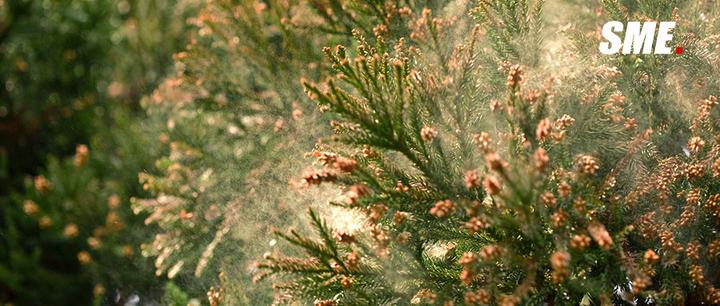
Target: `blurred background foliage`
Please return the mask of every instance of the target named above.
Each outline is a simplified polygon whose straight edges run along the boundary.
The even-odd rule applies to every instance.
[[[157,236],[143,250],[155,259],[157,273],[171,277],[195,277],[196,283],[191,290],[223,284],[227,305],[266,305],[272,303],[271,283],[254,283],[251,278],[258,272],[253,262],[274,245],[271,233],[275,224],[293,225],[298,221],[297,211],[318,194],[301,196],[293,192],[294,179],[304,166],[303,154],[312,150],[320,132],[328,128],[307,101],[299,81],[303,77],[318,77],[320,66],[310,66],[321,58],[321,44],[334,35],[319,34],[314,28],[303,29],[289,24],[290,18],[315,23],[317,18],[303,2],[272,1],[222,1],[207,3],[190,22],[195,28],[186,50],[176,54],[176,73],[165,80],[154,93],[141,101],[151,120],[158,126],[167,150],[156,162],[154,167],[143,172],[140,177],[150,196],[133,200],[133,209],[150,214],[146,222],[158,226]],[[298,16],[291,16],[290,10],[297,12]]]
[[[132,214],[128,198],[144,193],[137,182],[137,172],[152,166],[152,157],[160,154],[155,128],[143,120],[144,114],[139,107],[139,98],[151,91],[172,68],[172,54],[186,45],[187,18],[196,10],[196,1],[176,0],[0,0],[0,303],[12,305],[34,305],[143,304],[162,301],[166,286],[161,278],[147,277],[153,273],[152,264],[142,256],[138,245],[151,239],[153,228],[143,226],[143,216]]]

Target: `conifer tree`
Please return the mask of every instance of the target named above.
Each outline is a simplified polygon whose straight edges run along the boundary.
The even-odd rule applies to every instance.
[[[344,198],[331,204],[365,213],[365,230],[353,232],[328,226],[313,210],[309,214],[315,236],[293,230],[277,234],[306,254],[268,254],[261,266],[288,298],[313,302],[317,305],[452,304],[483,305],[620,303],[669,304],[706,302],[717,305],[716,255],[717,221],[712,219],[714,204],[711,173],[715,157],[709,138],[715,137],[710,126],[717,87],[712,72],[717,62],[712,38],[704,29],[716,27],[717,18],[692,26],[695,13],[710,16],[719,9],[713,3],[683,4],[673,1],[636,2],[603,1],[601,6],[586,4],[601,16],[620,20],[673,19],[680,23],[675,39],[689,50],[681,56],[593,56],[599,37],[582,33],[583,29],[567,30],[573,47],[566,49],[568,61],[558,68],[544,61],[543,1],[497,1],[476,2],[469,18],[452,3],[433,9],[411,10],[408,36],[395,39],[354,31],[355,45],[323,49],[334,75],[323,80],[303,82],[308,96],[333,117],[331,143],[317,147],[318,171],[303,175],[306,185],[339,184],[344,190]],[[696,120],[675,109],[684,109],[683,102],[705,97]],[[684,158],[678,138],[691,156]],[[598,24],[586,24],[587,29],[596,29]],[[649,194],[663,201],[659,205]]]
[[[157,274],[195,275],[203,287],[214,286],[207,292],[210,305],[271,302],[262,290],[248,284],[248,276],[271,281],[276,291],[273,302],[324,305],[394,305],[417,304],[463,305],[570,304],[718,304],[717,252],[716,142],[713,122],[717,91],[717,31],[720,6],[707,2],[601,0],[597,1],[486,0],[470,1],[220,1],[208,1],[192,23],[198,28],[186,51],[176,54],[176,76],[166,80],[143,104],[151,118],[165,126],[160,139],[169,151],[139,178],[154,197],[133,200],[136,211],[150,213],[146,221],[161,228],[144,254],[156,257]],[[601,55],[597,50],[601,25],[608,20],[677,21],[673,43],[685,49],[682,55]],[[270,240],[270,250],[257,265],[248,265],[247,256],[257,256],[270,225],[299,227],[292,213],[309,205],[308,230],[276,230],[281,246]],[[347,211],[354,224],[342,227],[328,211]],[[306,152],[315,161],[306,172],[297,160]],[[300,184],[308,189],[303,197],[292,190]],[[342,195],[334,197],[328,185],[339,187]],[[301,177],[287,184],[289,172]],[[580,12],[577,20],[564,12]],[[305,204],[320,193],[314,205]]]
[[[301,85],[296,82],[302,74],[319,78],[321,67],[311,67],[305,59],[320,59],[319,51],[312,48],[315,39],[310,35],[311,31],[290,26],[295,21],[287,12],[299,5],[280,1],[259,2],[249,1],[217,1],[205,5],[191,22],[194,26],[193,37],[185,51],[175,54],[177,73],[162,84],[153,94],[142,102],[151,119],[163,127],[160,140],[167,148],[167,154],[156,161],[155,169],[140,174],[140,181],[154,197],[133,199],[136,212],[149,212],[146,223],[160,226],[155,239],[146,245],[145,255],[155,257],[156,273],[173,278],[177,275],[194,277],[201,281],[195,287],[206,289],[218,282],[219,267],[225,260],[237,266],[247,253],[258,256],[250,250],[241,250],[236,246],[243,240],[257,239],[258,234],[268,232],[269,220],[283,223],[284,205],[258,206],[264,202],[280,200],[269,196],[278,192],[264,187],[288,184],[279,168],[300,170],[283,157],[306,150],[298,147],[312,145],[314,131],[310,109],[297,103],[303,96]],[[239,277],[237,286],[245,290],[236,292],[236,303],[262,302],[263,295],[257,296],[241,285],[250,281],[247,277]],[[307,137],[291,138],[301,130],[307,133]],[[269,219],[261,224],[256,220]],[[245,268],[234,266],[241,272]]]
[[[164,279],[152,277],[152,265],[140,252],[139,245],[149,239],[154,227],[143,227],[143,216],[134,215],[129,206],[129,197],[144,194],[137,183],[137,172],[152,165],[149,156],[159,156],[154,130],[143,123],[143,117],[137,110],[137,98],[147,93],[161,80],[172,61],[171,52],[181,47],[184,41],[185,17],[196,5],[190,1],[158,0],[97,1],[44,1],[0,0],[0,153],[0,305],[106,305],[133,302],[149,303],[161,300]]]
[[[297,221],[292,205],[301,203],[288,189],[288,180],[305,166],[295,158],[311,150],[320,133],[326,131],[327,120],[318,116],[306,99],[300,79],[319,79],[327,74],[321,47],[329,41],[351,43],[353,29],[361,29],[357,33],[384,33],[391,24],[401,28],[395,36],[405,32],[405,18],[391,6],[317,1],[302,3],[278,1],[215,1],[207,4],[191,22],[196,28],[192,41],[184,52],[176,53],[177,75],[168,79],[143,103],[150,117],[165,126],[161,140],[169,149],[166,156],[156,162],[156,169],[142,173],[139,180],[155,197],[134,200],[135,211],[150,213],[146,222],[159,225],[160,229],[153,242],[146,245],[146,255],[155,257],[157,273],[173,277],[190,274],[199,278],[200,286],[206,289],[212,284],[222,282],[227,296],[226,303],[262,303],[271,300],[265,289],[253,287],[245,266],[253,259],[262,255],[263,248],[239,248],[240,243],[252,246],[269,242],[273,224],[291,224]]]

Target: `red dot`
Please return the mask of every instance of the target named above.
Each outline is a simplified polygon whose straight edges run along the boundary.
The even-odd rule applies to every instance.
[[[683,47],[676,47],[675,52],[676,55],[682,55],[684,50],[683,51]]]

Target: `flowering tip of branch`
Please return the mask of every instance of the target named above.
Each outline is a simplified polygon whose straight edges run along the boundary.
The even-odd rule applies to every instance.
[[[436,129],[432,127],[426,126],[421,129],[420,134],[422,139],[427,142],[431,142],[437,137],[438,133]]]
[[[480,181],[478,173],[476,170],[470,170],[466,172],[465,171],[464,179],[465,185],[467,189],[474,189],[480,186]]]
[[[357,204],[362,197],[369,194],[370,193],[370,189],[364,184],[360,183],[352,185],[346,192],[345,195],[348,199],[348,204],[352,205]]]
[[[324,182],[335,182],[337,179],[337,175],[333,172],[325,170],[321,170],[319,171],[308,171],[303,175],[302,182],[305,186],[315,185],[319,185]]]
[[[515,65],[510,66],[508,73],[506,85],[511,88],[515,88],[519,86],[519,85],[522,80],[522,68],[519,64],[515,64]]]
[[[533,157],[535,169],[538,172],[543,173],[546,168],[549,162],[549,158],[545,150],[541,147],[535,151]]]
[[[593,156],[588,155],[584,155],[579,158],[578,163],[578,169],[580,173],[585,174],[592,175],[596,173],[599,168],[599,165],[597,161]]]
[[[454,212],[456,207],[455,206],[450,200],[442,200],[444,201],[439,201],[429,210],[430,214],[438,218],[443,218]]]
[[[350,173],[354,171],[356,167],[357,163],[354,159],[345,158],[341,157],[337,157],[332,164],[333,168],[339,171]]]
[[[488,169],[495,171],[499,173],[504,173],[505,171],[509,166],[509,164],[500,157],[500,155],[494,152],[490,152],[485,154],[485,159]]]
[[[536,131],[536,139],[540,142],[544,141],[550,134],[552,130],[552,124],[550,120],[546,118],[540,121],[537,126]]]
[[[495,176],[489,175],[488,174],[483,181],[483,185],[486,192],[490,195],[495,195],[499,194],[501,189],[501,185],[499,181]]]
[[[705,141],[700,137],[697,136],[690,138],[687,145],[688,149],[693,153],[697,153],[704,147],[705,143]]]
[[[613,246],[613,241],[610,235],[603,224],[596,221],[592,221],[588,226],[588,231],[592,237],[601,248],[608,250]]]

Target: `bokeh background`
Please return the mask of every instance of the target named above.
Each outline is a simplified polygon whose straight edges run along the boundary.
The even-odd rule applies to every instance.
[[[61,1],[1,0],[0,8],[0,305],[48,305],[133,304],[163,301],[165,293],[183,296],[163,279],[152,277],[154,271],[151,261],[142,256],[139,247],[141,241],[151,239],[152,229],[141,226],[145,217],[132,214],[127,199],[144,194],[136,175],[144,168],[150,167],[159,150],[158,142],[149,138],[152,131],[144,121],[144,112],[139,105],[140,97],[150,93],[172,68],[172,54],[187,44],[187,19],[196,9],[196,2],[180,0],[65,0]]]
[[[299,179],[320,134],[328,131],[328,120],[320,118],[301,89],[300,77],[317,78],[325,67],[307,65],[321,60],[321,45],[349,41],[350,36],[318,35],[311,28],[282,32],[278,26],[285,22],[280,12],[294,12],[299,20],[312,14],[297,3],[280,1],[113,0],[0,0],[0,195],[0,305],[208,305],[208,292],[224,291],[226,305],[270,305],[275,299],[271,282],[255,282],[257,260],[279,243],[272,233],[276,226],[303,226],[305,210],[341,193],[330,187],[300,192]]]

